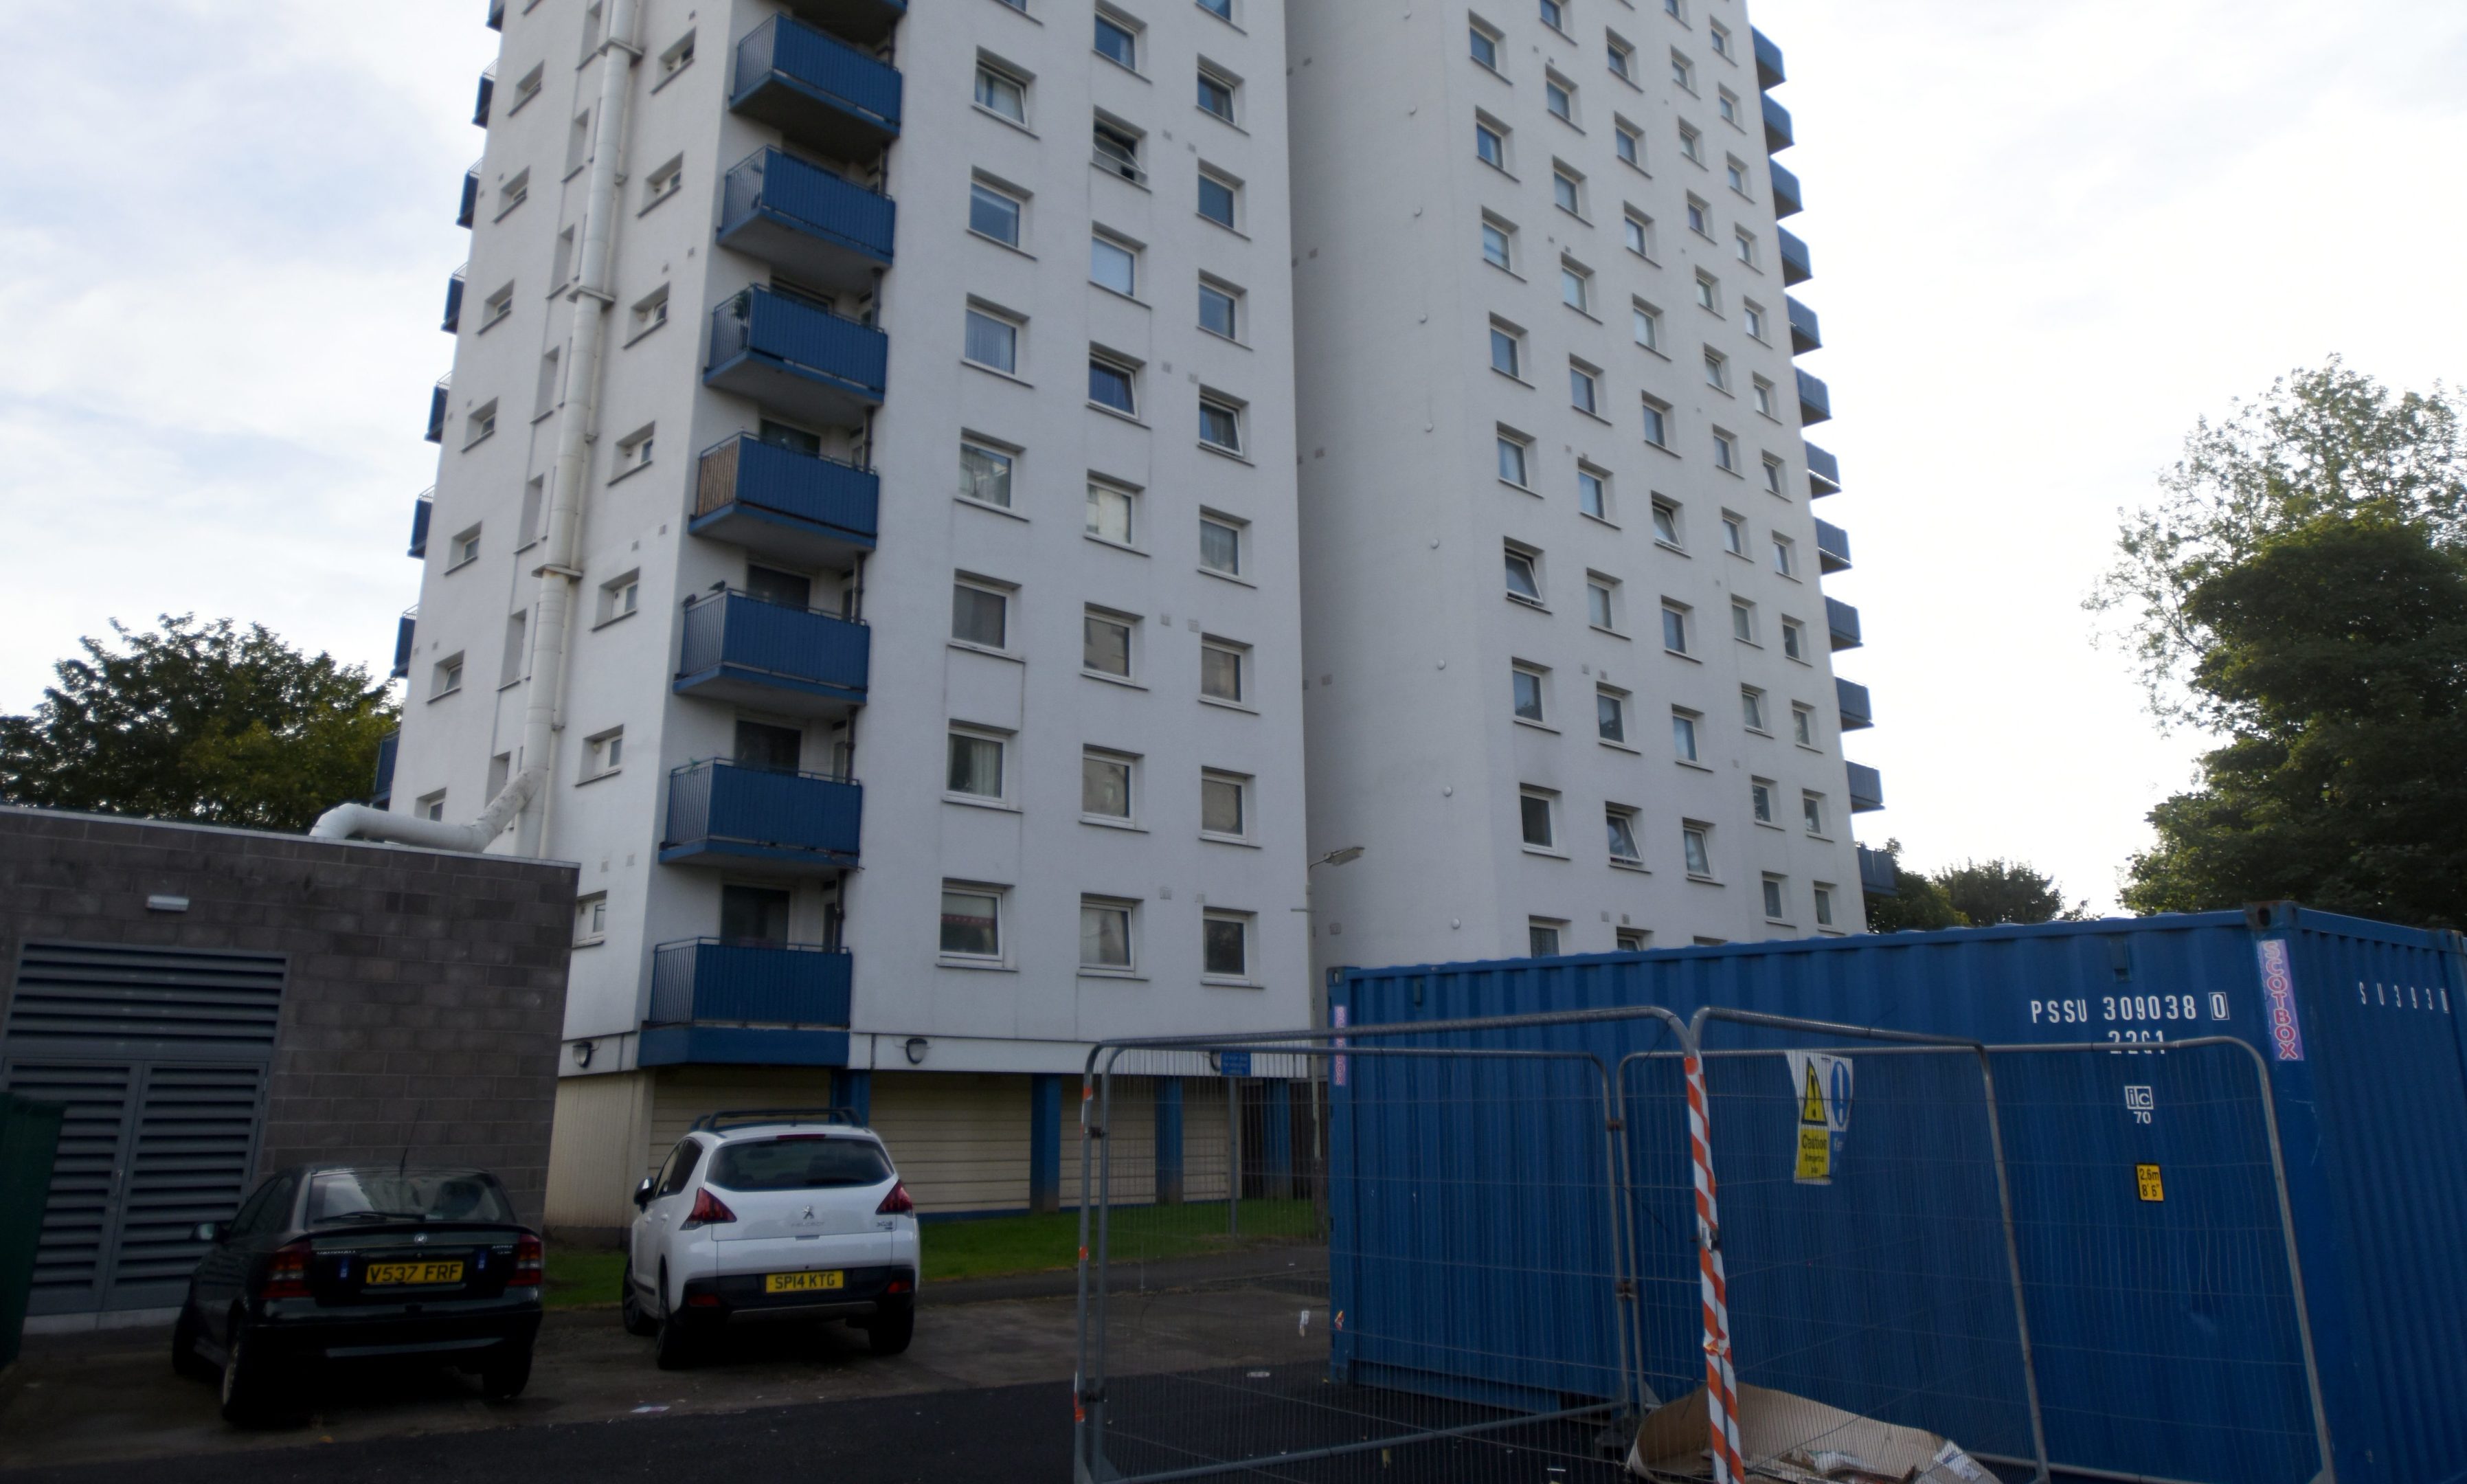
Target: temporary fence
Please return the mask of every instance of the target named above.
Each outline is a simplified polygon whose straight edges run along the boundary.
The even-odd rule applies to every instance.
[[[2243,1041],[2207,1038],[2141,1053],[2088,1045],[2000,1046],[1709,1008],[1686,1022],[1659,1006],[1097,1047],[1082,1087],[1080,1360],[1074,1430],[1079,1479],[1158,1481],[1238,1473],[1279,1479],[1611,1479],[1639,1469],[1729,1481],[1841,1466],[1890,1426],[1950,1439],[2009,1478],[2071,1474],[2297,1484],[2326,1474],[2329,1455],[2265,1068]],[[1668,1046],[1608,1062],[1546,1032],[1589,1021],[1659,1019]],[[2067,1201],[2086,1164],[2133,1171],[2137,1195],[2127,1215]],[[1695,1419],[1678,1451],[1631,1450],[1641,1419],[1670,1403],[1647,1441],[1667,1444],[1672,1417]],[[2140,1448],[2152,1417],[2170,1424],[2165,1456],[2118,1456],[2119,1439]],[[2147,1344],[2153,1307],[2176,1315],[2165,1348]],[[2117,1416],[2112,1399],[2121,1375],[2147,1415]],[[1249,1109],[1280,1107],[1281,1133]]]

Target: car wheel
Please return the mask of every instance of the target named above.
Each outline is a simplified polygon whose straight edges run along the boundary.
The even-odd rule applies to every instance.
[[[245,1315],[236,1315],[232,1323],[221,1378],[220,1413],[227,1422],[241,1427],[274,1426],[301,1420],[297,1398],[284,1395],[285,1374],[265,1353]]]
[[[218,1379],[220,1372],[200,1355],[197,1348],[202,1336],[202,1328],[196,1317],[192,1303],[184,1303],[174,1327],[171,1345],[171,1364],[175,1374],[191,1380],[211,1381]]]
[[[866,1323],[872,1353],[878,1356],[896,1356],[910,1348],[914,1336],[915,1313],[913,1297],[886,1300],[881,1310]]]
[[[507,1400],[518,1396],[527,1386],[532,1367],[535,1346],[532,1339],[506,1342],[492,1354],[480,1371],[480,1383],[483,1396],[491,1400]]]
[[[621,1295],[621,1318],[625,1332],[632,1335],[645,1336],[657,1334],[659,1321],[645,1306],[628,1262],[623,1271]]]
[[[693,1339],[679,1316],[671,1309],[668,1300],[668,1277],[663,1268],[659,1288],[654,1352],[655,1364],[662,1370],[678,1370],[689,1368],[693,1362]]]

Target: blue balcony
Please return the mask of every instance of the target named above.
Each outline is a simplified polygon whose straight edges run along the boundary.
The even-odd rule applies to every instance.
[[[696,536],[731,542],[758,555],[781,558],[808,567],[845,568],[875,546],[879,475],[856,466],[766,443],[750,434],[738,434],[703,452],[698,465],[695,506],[688,529]]]
[[[1794,143],[1792,120],[1788,110],[1768,95],[1761,99],[1765,141],[1770,154],[1791,148]]]
[[[1863,643],[1858,610],[1852,605],[1836,598],[1826,597],[1825,602],[1830,651],[1837,651],[1859,648]]]
[[[1851,567],[1850,545],[1845,529],[1819,518],[1816,522],[1818,549],[1822,575],[1829,575],[1847,570]]]
[[[416,497],[410,543],[407,555],[416,559],[424,559],[434,505],[434,487]]]
[[[505,0],[489,0],[487,12],[486,23],[487,29],[502,32],[506,7]]]
[[[1753,48],[1760,89],[1772,89],[1787,80],[1782,51],[1759,30],[1752,29]]]
[[[1786,294],[1785,301],[1794,354],[1804,354],[1822,348],[1821,327],[1818,314],[1794,297]]]
[[[379,742],[375,766],[373,792],[369,801],[372,807],[381,810],[389,808],[398,751],[399,728],[384,735]]]
[[[1873,725],[1869,693],[1866,687],[1837,676],[1835,682],[1841,727],[1845,731],[1866,729]]]
[[[463,181],[456,224],[465,228],[473,227],[480,188],[480,165],[476,161],[466,171]]]
[[[1846,767],[1849,795],[1853,813],[1879,810],[1885,807],[1879,771],[1873,767],[1854,763],[1846,763]]]
[[[718,242],[794,273],[798,278],[835,290],[870,289],[874,273],[892,263],[895,211],[892,199],[768,146],[738,163],[725,176]]]
[[[859,423],[867,410],[880,404],[887,372],[888,340],[881,331],[806,302],[756,286],[713,308],[707,386],[742,395],[791,415],[830,426]]]
[[[495,68],[492,62],[480,76],[472,123],[477,126],[485,128],[488,126],[495,80]]]
[[[409,675],[414,647],[418,609],[416,605],[403,613],[398,620],[396,647],[390,678],[404,679]]]
[[[736,112],[777,128],[791,141],[805,144],[839,158],[859,159],[878,151],[899,134],[902,82],[899,71],[809,25],[781,14],[766,21],[737,43],[731,106]]]
[[[654,949],[650,1004],[640,1041],[641,1065],[706,1064],[841,1065],[847,1064],[853,960],[848,952],[798,945],[766,945],[702,939],[660,945]]]
[[[787,9],[800,17],[848,39],[871,44],[885,39],[907,11],[906,0],[786,0]]]
[[[1806,244],[1787,229],[1777,227],[1778,255],[1782,268],[1783,281],[1786,286],[1794,286],[1808,281],[1813,277],[1812,259]]]
[[[1806,426],[1828,421],[1831,416],[1829,406],[1829,391],[1825,383],[1803,370],[1797,370],[1796,375],[1801,424]]]
[[[1886,852],[1863,846],[1856,847],[1861,886],[1864,894],[1891,898],[1897,896],[1897,880],[1893,856]]]
[[[1768,163],[1775,215],[1777,219],[1796,215],[1803,211],[1803,201],[1799,183],[1796,174],[1769,159]]]
[[[445,332],[451,334],[459,331],[459,320],[465,287],[467,269],[466,265],[457,268],[449,278],[441,328]]]
[[[792,874],[844,869],[857,864],[862,806],[862,786],[821,774],[768,770],[713,759],[679,767],[669,777],[666,832],[660,849],[661,862],[713,865],[730,869]]]
[[[441,444],[447,417],[450,387],[450,376],[439,379],[432,390],[432,397],[425,434],[425,441]]]
[[[819,611],[766,602],[741,592],[699,596],[686,605],[679,672],[672,686],[676,694],[804,716],[837,717],[865,702],[870,666],[870,631],[865,625]]]
[[[1840,492],[1842,488],[1839,477],[1838,459],[1827,450],[1812,444],[1803,444],[1809,473],[1811,497],[1821,497]]]

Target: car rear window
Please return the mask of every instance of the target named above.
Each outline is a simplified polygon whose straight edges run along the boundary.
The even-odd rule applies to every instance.
[[[731,1143],[718,1150],[706,1182],[730,1190],[755,1192],[872,1185],[893,1178],[893,1171],[880,1147],[870,1140],[812,1135],[792,1136]]]
[[[330,1170],[310,1176],[306,1220],[309,1226],[351,1221],[468,1221],[511,1223],[514,1215],[493,1177],[475,1171]]]

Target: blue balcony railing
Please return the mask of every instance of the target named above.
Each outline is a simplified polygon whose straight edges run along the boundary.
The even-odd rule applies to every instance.
[[[1819,518],[1816,525],[1821,572],[1826,575],[1847,570],[1851,567],[1850,544],[1845,529]]]
[[[786,0],[787,8],[797,15],[841,36],[863,43],[874,43],[886,37],[907,12],[906,0]]]
[[[1872,726],[1873,722],[1869,694],[1867,687],[1837,676],[1835,682],[1841,728],[1845,731],[1863,729]]]
[[[468,264],[457,268],[449,278],[441,328],[446,333],[456,333],[459,330],[459,320],[464,292]]]
[[[719,243],[784,267],[831,288],[866,286],[873,272],[892,263],[896,207],[889,197],[767,146],[733,167],[724,177]]]
[[[693,534],[740,545],[753,552],[802,559],[809,565],[843,567],[857,554],[873,549],[877,526],[880,476],[857,466],[765,442],[751,434],[737,434],[703,452],[698,463],[695,507],[688,528]]]
[[[416,498],[408,556],[417,559],[424,559],[434,505],[434,486]]]
[[[480,165],[476,161],[467,171],[463,180],[456,224],[465,228],[471,228],[475,218],[480,187]]]
[[[1897,895],[1897,882],[1893,856],[1886,852],[1863,846],[1857,846],[1858,870],[1863,893],[1892,898]]]
[[[1769,159],[1769,171],[1775,213],[1777,219],[1799,214],[1804,209],[1800,185],[1796,174]]]
[[[1792,120],[1789,111],[1767,94],[1761,101],[1764,133],[1769,154],[1776,153],[1792,147],[1794,140]]]
[[[399,728],[385,734],[379,741],[373,779],[373,788],[369,802],[374,808],[385,810],[389,806],[398,752]]]
[[[398,620],[395,652],[390,676],[396,679],[408,678],[415,643],[416,624],[418,609],[416,605],[403,613]]]
[[[486,22],[487,29],[502,32],[503,28],[506,5],[506,0],[488,0]]]
[[[447,416],[450,389],[450,377],[439,378],[433,389],[425,434],[425,442],[441,443]]]
[[[1821,323],[1818,314],[1793,296],[1785,294],[1785,301],[1794,354],[1804,354],[1822,348]]]
[[[705,384],[736,393],[839,426],[858,422],[867,408],[880,404],[887,374],[888,339],[880,330],[763,287],[752,287],[714,308],[711,324],[711,355]]]
[[[1860,647],[1862,643],[1860,617],[1856,607],[1843,601],[1828,596],[1824,599],[1831,650],[1837,651]]]
[[[1880,773],[1872,766],[1847,762],[1846,766],[1849,796],[1853,812],[1873,811],[1885,808]]]
[[[1797,370],[1796,377],[1802,427],[1830,420],[1829,391],[1825,383],[1803,370]]]
[[[1760,89],[1769,89],[1779,85],[1787,80],[1782,50],[1760,31],[1752,28],[1753,48]]]
[[[1840,492],[1841,489],[1838,461],[1828,450],[1812,444],[1803,444],[1810,478],[1811,497],[1820,497]]]
[[[877,150],[896,137],[900,129],[902,80],[897,70],[814,27],[785,15],[774,15],[737,43],[731,104],[736,112],[781,129],[791,141],[808,144],[844,158],[854,158]]]
[[[1778,252],[1785,286],[1793,286],[1810,280],[1813,276],[1812,258],[1805,242],[1788,230],[1777,227]]]
[[[663,862],[691,861],[790,869],[835,869],[854,865],[858,858],[862,803],[861,785],[821,774],[768,770],[713,759],[677,768],[669,776],[667,821],[660,857]]]
[[[495,68],[492,64],[484,70],[479,79],[475,109],[472,122],[477,126],[485,128],[488,126],[495,80]]]
[[[851,957],[848,952],[803,945],[772,945],[706,938],[660,945],[654,951],[650,1003],[645,1024],[659,1025],[715,1022],[847,1028],[850,1012]]]
[[[864,702],[869,680],[871,634],[866,625],[820,611],[767,602],[738,591],[697,597],[686,605],[676,693],[812,714],[834,713]]]

